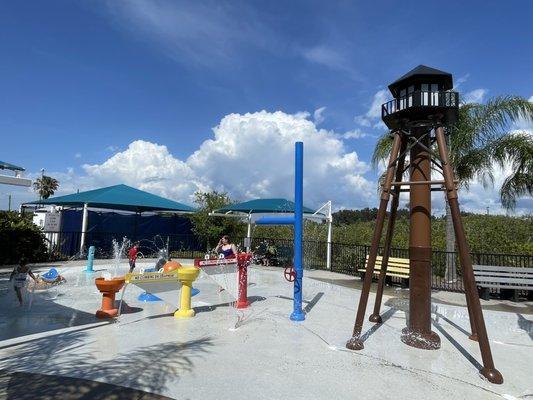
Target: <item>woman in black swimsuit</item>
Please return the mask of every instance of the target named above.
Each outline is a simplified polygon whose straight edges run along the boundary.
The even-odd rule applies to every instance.
[[[219,242],[217,246],[216,245],[215,251],[220,254],[224,254],[224,257],[227,258],[236,257],[238,252],[236,247],[235,244],[231,243],[229,236],[225,235],[219,240]]]

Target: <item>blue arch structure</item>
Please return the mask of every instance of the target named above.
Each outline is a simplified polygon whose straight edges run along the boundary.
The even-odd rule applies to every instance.
[[[294,215],[289,217],[265,217],[258,219],[255,223],[258,225],[294,225],[294,268],[296,276],[294,282],[293,311],[289,318],[294,321],[301,321],[305,320],[305,315],[302,309],[302,296],[303,264],[302,260],[303,256],[303,142],[295,142],[295,180]]]

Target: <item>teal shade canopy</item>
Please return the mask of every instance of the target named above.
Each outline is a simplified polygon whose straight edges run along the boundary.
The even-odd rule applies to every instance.
[[[190,206],[149,193],[123,184],[62,196],[53,197],[42,201],[31,202],[27,204],[52,205],[56,205],[76,207],[81,207],[86,203],[89,207],[137,212],[159,211],[178,212],[194,212],[197,210]]]
[[[294,213],[294,202],[281,198],[274,198],[270,199],[257,199],[235,204],[232,204],[216,210],[213,212],[220,213],[226,213],[231,212],[251,214],[258,213]],[[314,210],[304,206],[302,212],[310,214],[314,213]]]

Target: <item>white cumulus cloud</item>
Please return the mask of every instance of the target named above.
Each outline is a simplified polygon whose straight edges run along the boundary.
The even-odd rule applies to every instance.
[[[355,152],[347,152],[342,141],[332,132],[317,128],[313,122],[301,115],[290,115],[279,111],[272,113],[262,111],[254,113],[227,115],[214,130],[215,138],[207,140],[187,159],[187,164],[197,175],[202,177],[204,184],[212,189],[228,191],[234,198],[242,200],[261,197],[280,197],[293,198],[294,160],[294,142],[304,141],[304,198],[306,203],[313,207],[331,199],[337,206],[354,207],[372,203],[375,192],[375,184],[362,177],[369,169],[368,164],[360,160]]]
[[[292,199],[294,195],[294,142],[304,141],[304,201],[311,207],[317,207],[328,200],[332,200],[336,206],[349,208],[373,206],[376,198],[376,184],[363,176],[370,169],[367,163],[359,159],[358,155],[345,149],[341,134],[317,128],[307,112],[292,114],[262,111],[254,113],[226,115],[213,130],[213,137],[203,142],[200,147],[185,160],[181,160],[172,155],[166,146],[142,140],[133,141],[125,150],[115,154],[101,164],[83,165],[84,175],[76,176],[72,170],[67,174],[56,174],[61,183],[60,194],[72,193],[78,189],[85,190],[122,183],[186,203],[192,203],[194,192],[212,190],[227,191],[236,201],[262,197],[282,197]]]
[[[205,189],[197,179],[194,173],[186,163],[174,157],[165,146],[141,140],[137,140],[131,143],[126,150],[117,153],[101,164],[83,166],[86,173],[96,187],[105,186],[122,183],[164,196],[185,201],[191,201],[190,196],[194,191]]]

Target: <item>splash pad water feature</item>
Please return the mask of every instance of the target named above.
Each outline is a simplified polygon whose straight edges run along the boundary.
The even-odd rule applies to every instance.
[[[119,309],[115,307],[115,301],[116,293],[120,291],[124,285],[125,281],[124,277],[118,276],[118,269],[125,249],[130,242],[127,238],[123,238],[122,242],[119,243],[115,238],[112,242],[114,267],[112,268],[113,273],[107,272],[103,273],[101,277],[95,279],[95,285],[102,295],[102,299],[101,308],[96,313],[96,317],[102,319],[115,317],[119,313]],[[94,246],[91,246],[92,250],[92,258],[89,254],[89,262],[85,272],[92,272],[92,263],[94,255]]]
[[[172,261],[168,261],[160,271],[154,272],[128,273],[125,278],[127,284],[131,283],[141,288],[151,294],[156,294],[163,300],[172,303],[177,296],[177,292],[181,289],[179,308],[173,315],[178,318],[189,318],[194,316],[195,312],[191,307],[192,285],[193,281],[198,277],[200,270],[195,267],[182,267],[179,263]]]
[[[111,318],[117,316],[118,310],[115,306],[115,298],[116,294],[124,285],[125,281],[125,277],[116,277],[109,279],[101,277],[95,279],[95,283],[98,289],[102,294],[102,299],[101,308],[96,311],[96,317],[101,319],[106,318]]]
[[[212,279],[231,294],[236,299],[235,308],[240,309],[247,308],[250,304],[247,297],[248,275],[248,267],[252,258],[252,253],[239,253],[236,257],[226,258],[222,256],[212,258],[207,254],[204,259],[195,259],[195,266],[200,268]]]

